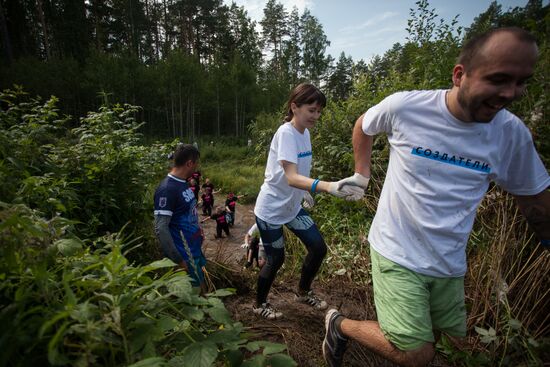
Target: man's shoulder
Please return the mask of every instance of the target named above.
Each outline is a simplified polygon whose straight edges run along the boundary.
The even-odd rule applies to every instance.
[[[506,109],[503,109],[498,113],[490,124],[492,128],[502,132],[504,134],[509,136],[513,138],[530,139],[531,133],[529,129],[522,119],[521,119],[513,113]]]
[[[176,180],[169,176],[167,176],[167,177],[163,179],[157,188],[156,192],[163,192],[168,194],[173,193],[178,193],[186,190],[189,186],[185,181],[177,180]]]
[[[419,108],[423,106],[435,106],[440,94],[445,92],[442,90],[410,90],[408,91],[402,91],[396,92],[388,96],[381,101],[380,105],[392,112],[397,113],[404,110],[410,110],[415,108]]]
[[[422,103],[433,100],[435,98],[441,94],[439,93],[445,92],[442,90],[411,90],[407,91],[403,91],[397,92],[389,96],[395,103],[400,101],[404,103],[422,102]]]

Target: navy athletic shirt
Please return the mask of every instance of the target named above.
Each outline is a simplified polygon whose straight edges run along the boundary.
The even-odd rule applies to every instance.
[[[169,174],[160,184],[156,190],[154,197],[154,215],[160,215],[171,216],[171,220],[169,226],[170,232],[176,247],[185,261],[190,259],[184,246],[188,245],[193,258],[197,258],[202,255],[201,248],[203,236],[199,223],[197,208],[197,201],[193,192],[190,188],[186,180],[181,179]],[[181,234],[184,236],[186,243],[183,242]]]

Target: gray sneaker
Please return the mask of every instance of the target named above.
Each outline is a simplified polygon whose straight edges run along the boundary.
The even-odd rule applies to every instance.
[[[302,303],[306,304],[312,307],[317,310],[325,310],[328,306],[326,301],[322,300],[310,290],[308,293],[302,296],[295,295],[295,300]]]
[[[258,307],[254,306],[253,307],[253,312],[258,315],[264,318],[271,320],[278,319],[282,317],[283,316],[282,312],[279,312],[274,309],[269,303],[264,303]]]
[[[325,323],[326,332],[322,347],[323,355],[326,362],[329,367],[338,367],[342,365],[343,361],[343,356],[347,346],[348,338],[342,337],[336,329],[334,322],[338,316],[343,315],[335,309],[331,309],[326,312]]]

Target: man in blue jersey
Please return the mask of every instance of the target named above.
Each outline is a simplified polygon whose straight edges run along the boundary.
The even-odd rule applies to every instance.
[[[195,170],[198,164],[200,153],[193,145],[181,144],[176,149],[174,155],[174,165],[170,172],[157,188],[154,197],[155,232],[160,242],[164,255],[186,270],[192,280],[193,286],[200,287],[203,292],[205,290],[204,275],[202,268],[207,262],[202,252],[203,233],[199,223],[197,208],[197,201],[194,194],[188,185],[187,180]]]

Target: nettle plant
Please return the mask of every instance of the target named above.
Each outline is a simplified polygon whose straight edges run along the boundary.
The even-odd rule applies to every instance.
[[[151,182],[165,167],[167,145],[140,146],[139,124],[134,120],[135,107],[129,106],[104,107],[81,120],[78,127],[69,130],[70,119],[58,116],[55,97],[44,103],[26,96],[22,90],[0,92],[0,179],[4,180],[0,192],[0,324],[0,366],[56,365],[99,366],[293,366],[295,362],[283,352],[287,346],[263,341],[252,341],[242,324],[233,321],[221,298],[233,294],[233,289],[222,289],[201,297],[193,288],[186,273],[174,271],[175,264],[168,260],[148,261],[142,266],[131,263],[127,255],[141,245],[117,233],[129,233],[151,219],[144,197]]]
[[[122,366],[210,366],[214,365],[237,366],[291,366],[296,364],[288,355],[280,353],[287,349],[284,345],[261,341],[251,341],[242,324],[232,320],[221,298],[233,294],[231,289],[218,290],[203,297],[197,294],[185,272],[174,272],[174,263],[167,259],[156,261],[144,266],[135,266],[129,263],[124,250],[136,245],[116,234],[108,235],[89,243],[67,236],[73,223],[62,218],[44,219],[38,212],[23,205],[2,204],[0,210],[0,235],[3,245],[0,251],[5,262],[0,265],[0,320],[3,326],[0,335],[0,365],[23,366],[29,365]]]

